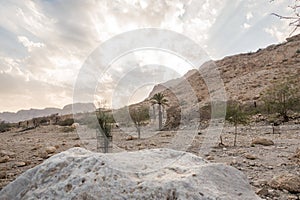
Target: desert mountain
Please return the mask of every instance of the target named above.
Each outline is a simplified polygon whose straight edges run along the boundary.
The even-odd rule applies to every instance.
[[[61,109],[57,108],[34,109],[26,110],[21,110],[15,113],[13,112],[6,112],[0,113],[0,120],[2,120],[8,122],[17,122],[27,120],[38,117],[42,117],[47,116],[58,113],[59,115],[63,115],[72,114],[73,112],[72,108],[75,108],[75,113],[79,113],[90,112],[95,110],[95,107],[93,103],[76,103],[74,104],[69,104],[65,106]]]
[[[218,75],[210,72],[214,65],[219,72],[226,92],[227,100],[236,100],[245,103],[252,103],[255,101],[259,103],[261,99],[261,93],[276,82],[281,82],[293,79],[300,81],[300,35],[296,35],[286,40],[286,42],[276,45],[271,45],[264,49],[260,49],[255,52],[229,56],[217,61],[213,61],[206,63],[199,67],[199,70],[192,70],[186,73],[182,78],[166,82],[155,86],[149,96],[148,101],[155,93],[162,92],[168,98],[171,105],[180,105],[181,111],[192,112],[196,106],[201,107],[209,102],[211,93],[217,93],[219,88],[214,88],[210,94],[204,80],[212,82]]]

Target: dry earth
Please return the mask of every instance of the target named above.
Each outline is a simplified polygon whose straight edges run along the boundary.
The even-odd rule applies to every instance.
[[[292,158],[296,151],[300,146],[300,124],[297,125],[282,125],[280,128],[280,134],[271,134],[272,130],[270,126],[239,127],[238,142],[236,147],[232,146],[234,134],[233,135],[234,127],[226,126],[223,130],[223,143],[227,146],[219,146],[216,144],[204,155],[199,150],[203,141],[207,135],[207,130],[202,130],[200,135],[197,133],[192,143],[186,150],[201,156],[212,162],[219,162],[228,164],[240,170],[246,174],[254,190],[264,199],[276,199],[280,200],[289,199],[300,199],[300,193],[295,192],[291,193],[285,189],[275,189],[269,186],[270,180],[275,176],[288,173],[300,176],[299,158]],[[24,132],[18,133],[17,130],[1,133],[0,148],[0,188],[5,186],[23,172],[39,164],[52,155],[60,152],[72,147],[77,146],[87,147],[89,149],[96,149],[95,131],[89,129],[85,127],[79,127],[80,139],[76,131],[66,133],[62,131],[62,127],[52,125],[50,126],[44,126]],[[153,132],[152,136],[142,132],[143,139],[137,139],[133,128],[131,136],[119,130],[114,130],[114,151],[126,150],[133,151],[148,148],[153,148],[168,147],[168,146],[176,134],[183,135],[187,135],[193,131],[185,130],[173,131]],[[256,145],[251,145],[251,141],[258,137],[263,137],[272,140],[275,144],[270,146]],[[88,136],[87,132],[91,133]]]

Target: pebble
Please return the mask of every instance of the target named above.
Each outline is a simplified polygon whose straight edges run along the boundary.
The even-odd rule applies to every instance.
[[[47,154],[51,154],[56,152],[56,148],[52,146],[49,146],[45,148],[45,150]]]
[[[0,158],[0,163],[5,163],[9,161],[9,156],[6,155]]]

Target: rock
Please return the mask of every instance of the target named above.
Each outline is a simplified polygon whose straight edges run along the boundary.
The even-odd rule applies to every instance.
[[[0,158],[0,163],[5,163],[9,161],[9,156],[6,155]]]
[[[299,200],[299,198],[295,195],[290,195],[286,198],[289,200]]]
[[[206,159],[209,160],[214,160],[214,157],[212,156],[207,156]]]
[[[265,185],[268,183],[267,180],[263,179],[258,179],[260,180],[253,181],[253,186],[257,187]]]
[[[297,158],[300,159],[300,148],[297,148],[295,154],[294,153],[293,158]]]
[[[71,126],[71,128],[75,128],[73,129],[79,128],[80,124],[79,126],[79,123],[73,123]]]
[[[132,140],[135,138],[131,135],[130,135],[128,136],[127,136],[125,140],[127,141]]]
[[[232,167],[223,164],[215,163],[210,163],[201,158],[190,153],[166,149],[155,149],[132,152],[125,152],[110,154],[94,153],[81,148],[72,148],[51,157],[41,164],[25,172],[12,182],[0,191],[0,199],[29,199],[33,197],[36,199],[97,199],[196,199],[200,200],[215,199],[222,199],[249,200],[260,199],[251,189],[246,177],[243,173]]]
[[[20,167],[26,166],[26,163],[24,162],[15,162],[15,166]]]
[[[6,172],[2,171],[0,171],[0,179],[5,179],[6,177]]]
[[[274,142],[272,140],[265,138],[258,137],[258,138],[253,139],[252,143],[250,144],[254,145],[258,144],[259,145],[267,146],[274,145]]]
[[[299,175],[289,174],[281,174],[281,175],[274,177],[273,177],[269,183],[270,187],[277,189],[286,190],[292,193],[299,193],[300,191],[300,177]]]
[[[13,152],[8,151],[4,150],[1,150],[0,152],[0,156],[9,156],[10,158],[15,157],[16,154]]]
[[[46,153],[48,154],[52,154],[56,152],[56,147],[50,146],[49,146],[45,148]]]
[[[253,160],[257,159],[257,157],[255,155],[251,154],[245,154],[244,157],[248,159]]]
[[[269,190],[268,189],[264,187],[264,188],[257,190],[256,193],[257,194],[261,196],[267,196],[269,194]]]

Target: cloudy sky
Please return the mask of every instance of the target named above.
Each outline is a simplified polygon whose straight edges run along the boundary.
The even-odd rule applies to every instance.
[[[152,27],[171,30],[182,34],[190,38],[200,45],[211,59],[216,60],[226,56],[244,52],[256,51],[271,44],[284,41],[289,35],[291,31],[287,21],[282,21],[269,14],[274,12],[284,15],[289,15],[293,12],[287,6],[293,4],[293,0],[276,0],[272,3],[267,0],[118,0],[114,1],[108,0],[17,0],[0,0],[0,111],[16,111],[20,109],[52,107],[60,107],[73,102],[73,89],[79,71],[86,60],[97,47],[109,39],[119,34],[139,28],[148,28]],[[179,61],[172,66],[178,69],[183,62]],[[185,70],[179,70],[178,74],[181,75]],[[146,52],[138,58],[145,58]],[[109,81],[115,81],[108,77]]]

